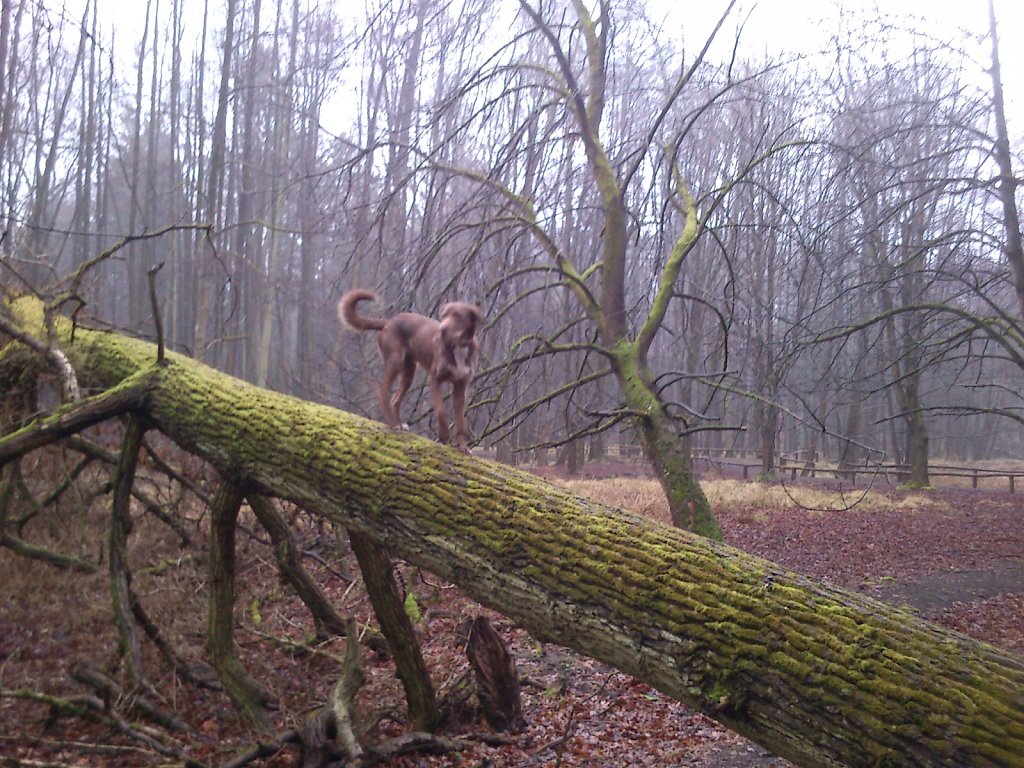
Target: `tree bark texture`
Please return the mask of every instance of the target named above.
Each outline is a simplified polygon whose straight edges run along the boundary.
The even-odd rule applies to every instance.
[[[1024,660],[869,598],[825,585],[717,542],[585,500],[530,475],[453,451],[423,438],[323,406],[258,389],[172,354],[144,406],[148,422],[229,475],[369,537],[397,555],[459,585],[466,594],[514,619],[539,639],[566,645],[629,673],[800,765],[1024,766]],[[58,324],[65,349],[84,379],[109,388],[154,361],[153,346],[117,335],[78,329],[74,345],[68,345],[66,325]],[[38,329],[42,312],[32,300],[19,300],[12,308],[26,330]]]
[[[432,679],[421,652],[412,622],[404,608],[404,603],[393,575],[391,561],[378,538],[353,528],[349,530],[351,546],[359,564],[366,589],[382,632],[389,644],[396,667],[396,674],[402,682],[409,708],[409,719],[415,730],[433,731],[438,721],[438,709]]]
[[[144,679],[141,645],[132,609],[131,575],[127,560],[127,543],[132,527],[130,511],[131,491],[133,485],[144,433],[146,428],[139,416],[133,415],[128,418],[114,481],[109,539],[109,568],[111,595],[115,622],[119,633],[119,650],[123,656],[128,679],[133,686],[141,684]]]
[[[474,620],[470,633],[466,651],[477,680],[478,697],[486,719],[496,731],[521,732],[526,723],[522,713],[521,692],[518,673],[514,658],[508,651],[500,636],[485,616],[479,616]]]
[[[680,433],[680,425],[670,418],[665,405],[655,391],[652,374],[637,358],[634,344],[620,344],[617,348],[614,368],[621,384],[626,406],[636,414],[632,420],[645,457],[650,464],[666,496],[672,521],[675,526],[715,540],[722,539],[720,527],[707,499],[699,485],[693,465],[690,437]]]
[[[216,669],[225,690],[251,725],[265,732],[273,732],[273,722],[265,707],[269,694],[249,675],[235,653],[234,632],[235,534],[238,514],[244,493],[237,485],[223,481],[211,505],[212,524],[209,551],[209,605],[207,639],[207,648],[212,665]]]

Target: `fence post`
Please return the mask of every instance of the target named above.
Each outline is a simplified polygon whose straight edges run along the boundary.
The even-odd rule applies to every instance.
[[[1009,481],[1009,493],[1014,495],[1015,489],[1015,475],[1012,474],[1008,475]]]

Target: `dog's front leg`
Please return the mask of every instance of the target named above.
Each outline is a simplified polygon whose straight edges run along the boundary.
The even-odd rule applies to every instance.
[[[439,442],[447,445],[450,435],[449,424],[445,408],[443,393],[435,371],[431,371],[428,376],[429,387],[437,420],[437,429]]]
[[[460,451],[464,453],[468,453],[468,443],[465,422],[465,416],[466,394],[468,381],[464,380],[453,381],[452,395],[455,426],[455,433],[456,441]]]

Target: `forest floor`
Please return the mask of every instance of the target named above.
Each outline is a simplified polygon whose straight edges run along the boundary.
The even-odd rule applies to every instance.
[[[827,513],[796,506],[736,502],[716,509],[728,543],[814,577],[917,610],[924,618],[1024,655],[1024,497],[1001,492],[947,489],[924,492],[884,491],[872,503]],[[405,588],[416,593],[424,616],[417,626],[426,659],[441,690],[469,667],[463,651],[465,624],[479,613],[488,616],[513,651],[522,680],[526,729],[505,746],[476,744],[458,753],[396,757],[392,766],[538,766],[675,766],[767,768],[789,764],[626,675],[560,647],[539,643],[508,620],[467,600],[452,586],[403,566],[398,569]],[[70,675],[77,663],[110,670],[117,662],[105,574],[68,575],[1,550],[0,555],[0,691],[27,689],[65,698],[87,692]],[[325,698],[336,679],[344,639],[310,643],[313,629],[303,606],[279,583],[271,550],[256,536],[241,536],[237,643],[244,665],[274,694],[278,728],[294,727]],[[109,726],[53,714],[48,706],[17,695],[0,695],[0,766],[148,766],[169,764],[150,749],[111,732]],[[201,550],[180,550],[150,518],[141,518],[134,535],[135,586],[147,610],[182,654],[200,668],[206,611],[205,565]],[[255,745],[256,735],[246,728],[223,694],[182,684],[147,646],[147,671],[166,708],[185,722],[190,731],[175,736],[191,755],[208,766],[221,765]],[[303,515],[294,517],[308,552],[306,564],[341,611],[367,620],[371,609],[356,580],[351,555]],[[366,681],[358,699],[362,713],[392,710],[367,737],[372,740],[401,732],[402,695],[390,663],[365,652],[363,662]],[[580,490],[661,520],[667,516],[651,482],[640,479],[582,482]],[[104,546],[101,519],[69,523],[51,516],[38,530],[53,545],[74,540],[95,558]],[[460,737],[489,731],[469,707],[444,728],[445,735]],[[291,766],[296,753],[287,749],[258,765]],[[616,475],[615,468],[598,469],[596,476]]]

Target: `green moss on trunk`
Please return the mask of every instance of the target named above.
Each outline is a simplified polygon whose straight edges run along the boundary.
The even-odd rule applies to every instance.
[[[651,382],[651,376],[639,361],[635,345],[623,342],[615,350],[615,369],[623,390],[626,405],[635,415],[633,420],[645,457],[652,466],[666,496],[673,524],[678,527],[715,540],[722,540],[721,530],[694,472],[689,437],[680,433],[678,426],[668,415]]]

